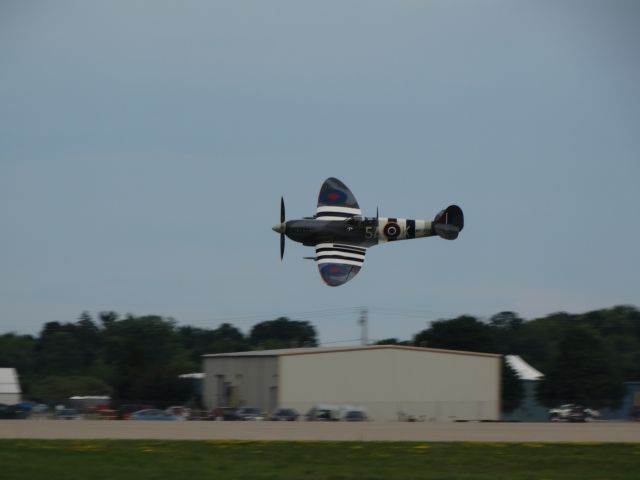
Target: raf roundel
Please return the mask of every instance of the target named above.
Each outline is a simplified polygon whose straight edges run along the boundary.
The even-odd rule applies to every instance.
[[[383,230],[384,234],[387,238],[391,240],[395,239],[399,236],[400,232],[400,228],[398,224],[394,222],[390,222],[385,225],[385,226]]]
[[[320,199],[322,203],[329,205],[341,205],[345,203],[347,199],[347,195],[343,192],[339,190],[333,189],[326,189],[322,194]]]

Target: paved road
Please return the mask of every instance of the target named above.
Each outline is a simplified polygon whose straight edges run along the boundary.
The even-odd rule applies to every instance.
[[[579,424],[561,423],[426,423],[374,422],[353,423],[341,422],[217,422],[199,421],[179,422],[147,421],[37,420],[0,420],[0,438],[69,439],[158,439],[185,440],[227,439],[248,440],[267,440],[402,441],[472,441],[495,442],[640,442],[640,423],[626,422],[599,422]]]

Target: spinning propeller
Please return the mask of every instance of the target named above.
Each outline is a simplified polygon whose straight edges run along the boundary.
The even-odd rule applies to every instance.
[[[280,217],[280,223],[272,227],[273,230],[280,234],[280,254],[281,260],[283,259],[285,247],[285,233],[286,229],[285,218],[285,209],[284,200],[281,196]]]

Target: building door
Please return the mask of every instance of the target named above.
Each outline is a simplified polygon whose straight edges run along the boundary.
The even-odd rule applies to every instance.
[[[268,409],[269,407],[269,412],[273,412],[278,406],[277,401],[278,403],[278,387],[276,386],[272,386],[269,390],[269,402]]]
[[[224,375],[216,375],[216,396],[215,403],[214,407],[223,406],[227,406],[226,399],[225,379]]]

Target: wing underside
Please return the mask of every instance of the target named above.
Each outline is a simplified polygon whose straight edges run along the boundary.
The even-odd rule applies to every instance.
[[[342,220],[357,215],[362,215],[359,205],[353,194],[346,185],[336,178],[330,177],[322,184],[318,198],[317,208],[315,218],[321,220]]]
[[[362,247],[350,245],[328,243],[316,244],[316,260],[320,274],[325,283],[330,286],[340,286],[352,279],[360,270],[365,260],[366,249]]]

